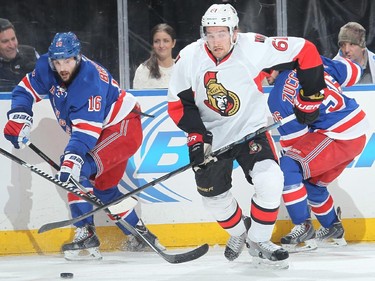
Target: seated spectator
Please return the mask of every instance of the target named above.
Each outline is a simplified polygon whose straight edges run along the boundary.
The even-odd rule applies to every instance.
[[[137,68],[135,74],[133,82],[133,89],[167,88],[174,64],[174,60],[172,56],[172,50],[176,43],[176,37],[174,29],[166,23],[157,24],[151,31],[152,41],[152,49],[150,57]]]
[[[0,17],[0,91],[11,91],[27,73],[33,70],[37,59],[39,58],[39,55],[33,47],[26,45],[19,45],[14,26],[9,20]]]
[[[349,59],[355,62],[361,66],[363,70],[363,75],[358,83],[363,84],[371,84],[375,82],[375,54],[369,50],[366,46],[366,31],[364,27],[358,23],[354,22],[349,22],[341,27],[338,37],[338,44],[340,48],[338,53],[335,58],[335,59],[339,56]]]

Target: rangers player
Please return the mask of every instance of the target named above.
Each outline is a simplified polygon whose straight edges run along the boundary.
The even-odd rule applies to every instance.
[[[83,186],[92,191],[104,203],[112,201],[122,195],[117,186],[125,171],[128,159],[137,151],[142,141],[142,131],[138,104],[134,96],[119,88],[118,84],[104,67],[82,55],[80,42],[73,32],[56,34],[46,54],[40,57],[33,72],[27,74],[12,92],[12,102],[4,132],[6,139],[12,142],[15,148],[20,148],[23,144],[23,139],[30,139],[30,131],[33,121],[33,104],[48,96],[59,125],[64,131],[70,135],[70,139],[64,150],[60,170],[57,175],[58,179],[63,182],[68,182],[71,177],[78,179]],[[75,224],[77,228],[73,242],[62,246],[66,259],[100,259],[101,255],[98,248],[100,244],[95,232],[93,218],[90,217]],[[157,239],[144,225],[133,208],[129,209],[124,206],[119,215],[130,224],[137,227],[152,241],[161,247]],[[68,199],[72,217],[76,217],[91,210],[93,206],[72,193],[68,193]],[[134,251],[142,247],[141,242],[129,234],[129,241]],[[126,235],[130,233],[126,230],[122,229]]]
[[[302,38],[284,37],[268,37],[253,33],[238,33],[238,12],[229,4],[213,4],[202,17],[201,39],[189,45],[182,50],[176,60],[176,64],[170,81],[168,93],[168,112],[173,121],[188,135],[187,142],[190,160],[193,166],[198,191],[202,197],[204,206],[221,226],[230,236],[223,255],[229,260],[234,260],[240,255],[247,241],[250,254],[256,262],[268,263],[274,266],[287,267],[289,254],[286,250],[270,241],[279,208],[283,185],[283,175],[279,165],[273,141],[268,132],[258,135],[255,139],[239,145],[215,158],[209,156],[210,152],[226,146],[267,125],[267,103],[262,91],[261,82],[264,78],[262,70],[268,68],[297,68],[297,74],[301,82],[303,90],[296,97],[294,111],[300,123],[312,123],[317,117],[323,96],[320,92],[325,86],[322,61],[315,46]],[[243,219],[243,212],[230,190],[232,186],[231,177],[234,159],[239,163],[248,182],[254,185],[255,193],[251,200],[251,226],[248,232]]]
[[[338,57],[339,61],[323,58],[325,69],[325,79],[327,87],[324,91],[325,98],[320,108],[320,117],[308,126],[292,121],[279,128],[280,142],[285,154],[279,160],[285,178],[284,182],[283,199],[291,219],[295,226],[290,233],[281,239],[282,245],[291,251],[302,251],[314,249],[318,246],[339,245],[346,245],[344,234],[344,229],[340,220],[340,207],[336,213],[333,199],[327,187],[331,182],[337,178],[354,158],[360,154],[366,143],[366,132],[369,128],[369,122],[365,113],[354,99],[347,97],[343,92],[340,86],[351,86],[360,80],[362,71],[360,66],[346,59]],[[273,88],[268,99],[268,105],[275,120],[279,120],[293,113],[293,101],[301,86],[296,75],[296,71],[282,71],[277,77]],[[321,225],[320,229],[315,232],[310,215],[310,209]]]

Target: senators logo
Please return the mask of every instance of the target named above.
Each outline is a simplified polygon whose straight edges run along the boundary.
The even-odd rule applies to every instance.
[[[262,150],[262,146],[260,144],[253,142],[255,141],[250,141],[248,145],[249,147],[249,154],[254,154],[258,153]]]
[[[240,107],[240,100],[236,94],[226,89],[222,84],[217,82],[217,78],[216,76],[217,72],[206,72],[204,79],[204,83],[206,90],[207,100],[203,101],[208,107],[218,113],[222,116],[231,116],[237,113]]]

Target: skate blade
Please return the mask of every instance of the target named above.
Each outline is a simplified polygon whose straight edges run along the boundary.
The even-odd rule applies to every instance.
[[[299,244],[282,244],[282,247],[288,251],[290,253],[295,253],[300,252],[311,251],[317,249],[318,246],[316,241],[314,240],[316,239],[311,239]]]
[[[83,249],[77,250],[70,250],[64,251],[64,258],[69,261],[78,261],[97,260],[101,260],[102,258],[102,256],[100,252],[98,247],[94,247],[94,248]]]
[[[339,247],[346,246],[347,244],[345,238],[331,238],[329,239],[321,240],[317,240],[317,246],[322,248]]]
[[[267,269],[280,270],[284,270],[289,268],[289,263],[288,259],[283,260],[279,261],[273,261],[266,259],[265,259],[258,257],[252,257],[252,262],[255,267],[259,269]]]

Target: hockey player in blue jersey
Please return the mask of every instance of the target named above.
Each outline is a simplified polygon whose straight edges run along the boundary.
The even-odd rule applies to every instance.
[[[324,91],[324,101],[320,107],[319,118],[309,125],[301,124],[296,119],[278,128],[283,155],[280,160],[280,165],[284,175],[284,187],[282,197],[294,226],[291,232],[281,239],[281,244],[291,252],[315,249],[317,246],[346,245],[343,226],[340,220],[340,208],[336,212],[333,199],[327,188],[330,183],[337,178],[354,158],[360,154],[366,144],[366,137],[365,133],[369,126],[365,113],[355,99],[350,98],[343,93],[341,86],[351,86],[360,80],[362,70],[360,66],[346,59],[335,61],[322,57],[325,70],[325,80],[327,87]],[[279,120],[293,113],[293,100],[301,88],[295,71],[283,71],[278,74],[268,99],[268,104],[274,119]],[[310,215],[311,210],[321,225],[320,229],[315,232]]]
[[[119,88],[118,84],[104,67],[82,55],[80,41],[73,32],[56,34],[46,54],[42,55],[37,62],[34,71],[27,74],[13,91],[11,108],[8,112],[8,121],[5,126],[4,131],[5,138],[12,142],[15,148],[23,147],[23,141],[30,138],[30,132],[33,121],[33,104],[40,101],[45,97],[49,98],[58,123],[64,131],[71,136],[63,154],[60,169],[56,176],[61,182],[68,182],[71,177],[79,180],[81,184],[96,195],[104,203],[111,202],[122,195],[117,186],[123,175],[129,158],[135,153],[141,144],[143,136],[139,113],[141,109],[134,96]],[[88,258],[101,259],[99,248],[100,243],[95,232],[93,216],[74,224],[77,228],[73,242],[62,246],[65,258],[71,260]],[[119,215],[130,224],[136,227],[158,246],[162,248],[155,235],[148,231],[138,216],[132,203],[132,209],[124,201],[123,206],[119,203]],[[72,217],[76,217],[91,210],[94,206],[69,192],[68,199]],[[145,245],[135,237],[129,235],[129,244],[132,250],[140,249]],[[128,230],[122,229],[125,234],[129,234]]]

